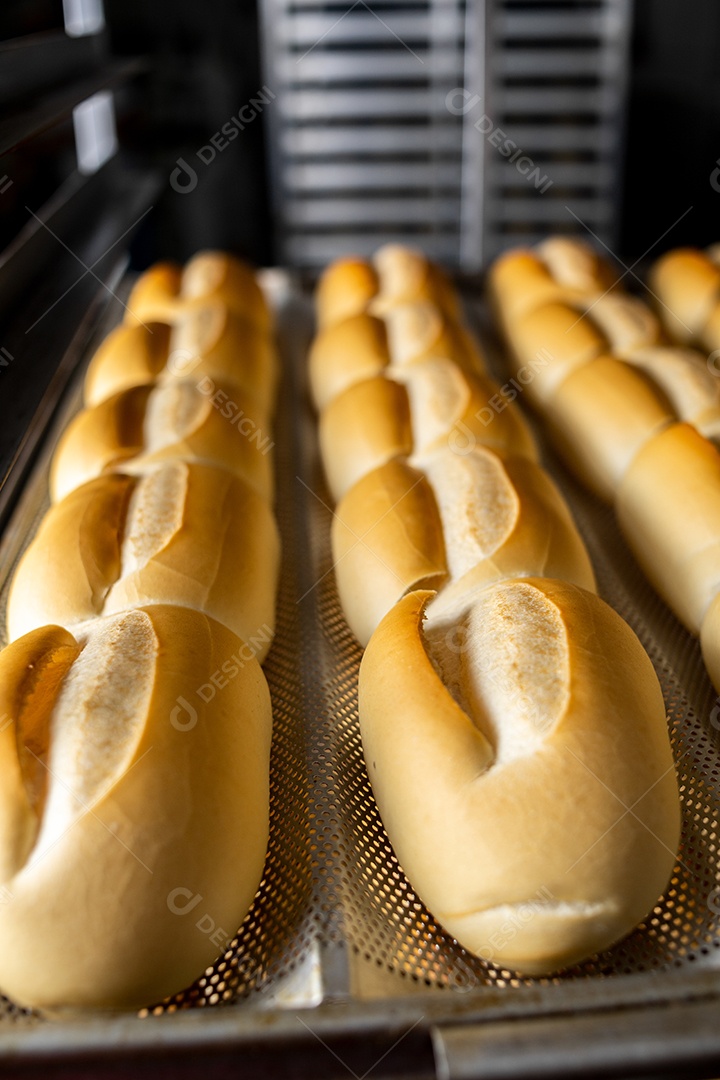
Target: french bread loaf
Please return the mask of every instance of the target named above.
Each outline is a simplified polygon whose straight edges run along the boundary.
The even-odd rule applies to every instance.
[[[364,754],[381,815],[400,863],[420,896],[449,933],[471,952],[502,967],[536,976],[556,972],[614,944],[649,912],[672,872],[679,836],[679,803],[662,697],[652,665],[631,629],[598,597],[565,581],[525,578],[503,580],[472,595],[462,620],[423,619],[430,592],[409,593],[386,615],[363,655],[359,680],[359,708]]]
[[[535,447],[512,401],[444,356],[400,367],[395,358],[379,363],[372,348],[357,360],[364,379],[345,380],[346,360],[340,350],[326,354],[319,402],[321,455],[332,492],[340,496],[331,530],[338,595],[348,624],[365,649],[358,679],[360,724],[366,764],[387,834],[411,883],[439,921],[465,948],[503,967],[534,975],[553,973],[619,941],[650,911],[672,873],[679,836],[679,803],[662,697],[652,665],[631,629],[596,596],[591,562],[561,494],[535,461]],[[579,268],[559,244],[546,261],[523,256],[524,268],[551,305],[538,309],[530,298],[522,319],[549,318],[556,350],[542,393],[575,377],[586,382],[587,408],[592,409],[593,382],[606,364],[618,368],[612,403],[626,410],[615,422],[620,440],[604,463],[611,476],[623,473],[645,436],[674,420],[665,396],[639,372],[604,354],[609,340],[629,350],[658,340],[657,323],[630,302],[601,295],[606,285],[603,266],[581,253]],[[626,431],[628,388],[643,403],[643,419]],[[558,411],[558,426],[577,424],[571,388]],[[531,913],[512,936],[501,932],[519,911]],[[470,431],[463,444],[455,436],[462,426]],[[532,359],[529,336],[522,363]]]
[[[218,620],[245,641],[263,628],[266,643],[255,653],[262,663],[272,641],[279,560],[279,537],[271,508],[264,498],[228,470],[175,460],[166,462],[146,476],[104,474],[76,489],[50,509],[14,573],[7,606],[8,637],[10,641],[43,624],[58,624],[70,629],[91,619],[150,604],[172,604],[191,607]]]
[[[129,296],[125,319],[131,323],[167,322],[172,323],[190,309],[203,306],[209,302],[218,301],[226,308],[266,331],[270,329],[272,321],[270,310],[252,268],[241,260],[225,252],[213,251],[200,251],[183,268],[172,262],[157,263],[139,277]]]
[[[132,388],[114,395],[93,408],[83,410],[73,419],[60,439],[51,468],[50,489],[53,501],[59,501],[77,487],[104,472],[121,470],[126,473],[141,474],[170,460],[193,462],[229,469],[266,498],[272,498],[273,482],[271,462],[268,452],[271,445],[268,420],[257,401],[233,386],[223,387],[204,376],[200,381],[185,379]]]
[[[262,874],[268,836],[271,704],[260,664],[272,642],[280,540],[269,502],[272,492],[269,423],[279,373],[265,303],[248,268],[219,253],[203,253],[183,268],[160,263],[141,278],[131,298],[135,313],[103,343],[91,362],[85,385],[86,407],[59,440],[50,473],[55,500],[14,572],[8,606],[9,645],[0,655],[0,889],[0,989],[20,1003],[47,1011],[83,1008],[138,1008],[184,988],[228,946],[251,904]]]
[[[272,718],[268,688],[259,664],[242,640],[212,619],[186,608],[157,605],[94,621],[78,638],[55,625],[35,630],[0,652],[0,714],[6,719],[0,731],[0,878],[6,902],[0,905],[0,989],[20,1004],[46,1010],[89,1007],[135,1008],[163,998],[198,977],[235,933],[250,905],[261,878],[268,837],[268,779]],[[198,929],[198,918],[188,913],[196,907],[222,929],[225,942]]]
[[[454,322],[460,321],[460,306],[453,287],[444,273],[418,250],[404,245],[388,244],[378,250],[370,261],[351,256],[336,260],[322,274],[316,292],[316,310],[318,326],[322,329],[366,311],[382,316],[394,306],[419,301],[428,301],[443,312]]]
[[[539,371],[527,394],[540,409],[569,467],[597,494],[615,504],[623,534],[655,588],[690,632],[701,635],[701,646],[713,681],[720,691],[720,669],[712,639],[716,627],[715,598],[720,588],[720,564],[716,567],[716,531],[720,523],[720,458],[713,442],[720,432],[720,382],[700,352],[653,342],[653,319],[647,306],[615,289],[608,309],[609,295],[596,302],[578,321],[569,305],[548,304],[515,321],[515,329],[508,333],[511,356],[516,360],[533,348],[549,355],[548,373]],[[654,267],[651,278],[659,315],[669,335],[678,342],[712,346],[712,318],[720,297],[719,253],[683,249],[664,256]],[[496,304],[505,306],[507,327],[510,313],[522,300],[508,301],[508,293],[496,293]]]

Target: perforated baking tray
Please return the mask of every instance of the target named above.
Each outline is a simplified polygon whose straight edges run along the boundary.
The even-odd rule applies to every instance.
[[[190,988],[131,1017],[76,1017],[50,1023],[4,1003],[0,1012],[0,1061],[59,1062],[75,1055],[153,1052],[255,1046],[264,1055],[303,1051],[311,1065],[304,1075],[321,1076],[337,1057],[336,1042],[370,1053],[374,1078],[399,1060],[444,1076],[499,1075],[557,1075],[591,1067],[601,1075],[620,1075],[638,1055],[658,1076],[677,1059],[702,1071],[720,1050],[720,1038],[702,1010],[714,1007],[720,1019],[720,703],[703,669],[699,648],[649,588],[619,535],[612,511],[581,490],[545,445],[544,461],[568,499],[593,558],[601,593],[636,630],[656,666],[665,696],[684,809],[684,827],[679,862],[667,892],[643,925],[619,945],[556,978],[524,979],[466,954],[437,924],[403,876],[381,825],[363,762],[357,723],[356,678],[361,653],[343,619],[336,594],[329,541],[332,510],[319,467],[313,418],[305,391],[304,363],[312,326],[309,302],[286,275],[275,271],[268,278],[278,305],[279,339],[285,374],[275,422],[278,516],[284,548],[277,635],[265,667],[273,698],[274,735],[271,771],[271,837],[266,872],[252,909],[225,954]],[[82,365],[0,547],[0,620],[13,567],[45,510],[47,467],[57,435],[80,402]],[[502,381],[501,362],[476,295],[467,295],[468,312]],[[560,1033],[533,1028],[539,1043],[523,1043],[523,1031],[561,1017]],[[100,330],[101,337],[123,312],[116,304]]]

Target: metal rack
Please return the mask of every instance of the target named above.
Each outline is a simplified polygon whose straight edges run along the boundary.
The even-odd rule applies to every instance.
[[[387,239],[405,239],[419,244],[432,257],[468,271],[477,271],[508,244],[532,242],[551,231],[584,232],[588,227],[612,247],[620,208],[619,197],[631,8],[630,0],[387,0],[372,3],[310,0],[262,0],[266,81],[278,98],[269,122],[272,191],[281,259],[287,265],[315,268],[350,250],[367,255]]]
[[[5,522],[35,456],[41,436],[72,372],[72,342],[83,340],[113,293],[127,260],[127,246],[135,229],[150,209],[159,186],[157,176],[149,169],[130,165],[119,148],[115,119],[115,102],[121,89],[132,84],[145,69],[142,60],[114,62],[109,56],[100,0],[65,0],[65,27],[0,43],[0,102],[4,108],[0,127],[0,209],[11,224],[0,260],[0,529]]]

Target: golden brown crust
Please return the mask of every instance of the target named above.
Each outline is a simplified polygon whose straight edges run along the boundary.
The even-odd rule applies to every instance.
[[[84,381],[84,401],[86,406],[90,407],[123,390],[152,383],[156,380],[166,363],[170,338],[169,324],[160,323],[138,324],[123,323],[114,329],[104,340],[91,359]]]
[[[678,248],[664,255],[654,265],[650,274],[650,286],[657,299],[658,312],[671,338],[679,344],[704,344],[704,328],[720,299],[720,268],[702,251],[691,248]]]
[[[337,323],[366,311],[378,288],[377,274],[371,265],[363,259],[350,256],[333,262],[323,273],[316,288],[315,299],[316,316],[319,329],[324,330]]]
[[[698,634],[711,601],[720,589],[720,452],[688,424],[673,424],[647,442],[633,460],[618,490],[616,508],[623,532],[638,561],[653,585],[691,632]]]
[[[321,329],[310,347],[308,365],[311,396],[316,409],[323,410],[334,398],[354,384],[382,373],[390,362],[386,329],[383,321],[366,313],[360,313]]]
[[[269,450],[271,446],[268,422],[257,402],[231,386],[227,390],[205,377],[199,382],[179,381],[153,387],[139,387],[115,395],[94,408],[84,410],[73,419],[60,439],[52,462],[50,478],[51,497],[56,503],[77,487],[104,472],[121,470],[134,475],[153,469],[165,461],[175,459],[227,468],[268,499],[272,499],[273,481]]]
[[[355,384],[334,398],[322,413],[319,422],[319,435],[321,455],[330,492],[336,502],[364,475],[393,458],[411,455],[413,448],[413,440],[408,400],[406,390],[391,379],[376,377]]]
[[[182,269],[177,263],[167,261],[156,263],[139,276],[129,296],[123,321],[132,325],[137,324],[158,322],[171,322],[177,307],[177,296],[181,285]]]
[[[253,268],[248,264],[226,252],[210,250],[197,252],[186,264],[182,276],[179,298],[184,305],[217,301],[226,306],[239,317],[267,334],[271,330],[272,315]]]
[[[662,391],[638,370],[615,358],[604,356],[595,359],[573,371],[556,389],[552,399],[546,404],[545,414],[553,438],[568,464],[582,482],[604,500],[612,502],[623,477],[634,457],[645,443],[675,419],[674,411]]]
[[[251,266],[225,252],[203,251],[196,254],[183,268],[172,262],[156,263],[139,277],[129,297],[124,321],[131,324],[159,322],[173,323],[185,314],[207,303],[217,302],[266,333],[271,329],[271,313]]]
[[[555,302],[592,301],[613,287],[616,276],[609,264],[587,245],[569,238],[553,237],[533,249],[516,248],[504,253],[491,266],[488,277],[491,299],[506,332],[513,320],[538,307]]]
[[[338,505],[332,527],[332,545],[338,591],[347,622],[361,644],[365,645],[383,616],[407,590],[426,582],[435,586],[445,579],[447,572],[441,524],[432,490],[423,475],[405,462],[391,461],[369,473],[350,489]]]

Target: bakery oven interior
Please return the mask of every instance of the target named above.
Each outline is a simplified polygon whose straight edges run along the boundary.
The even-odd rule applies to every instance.
[[[557,233],[580,234],[613,257],[641,296],[649,262],[670,247],[713,243],[720,197],[720,8],[710,0],[684,4],[621,0],[284,0],[143,3],[127,0],[7,0],[0,15],[0,230],[0,605],[4,614],[10,574],[46,506],[47,466],[59,432],[80,401],[80,373],[99,340],[118,321],[136,274],[158,259],[185,260],[200,248],[225,248],[263,267],[276,302],[283,377],[276,422],[277,508],[283,547],[277,638],[266,667],[274,708],[271,845],[262,888],[236,939],[195,985],[141,1014],[73,1015],[47,1020],[0,1003],[0,1067],[7,1076],[216,1076],[381,1077],[714,1076],[720,1074],[720,827],[717,702],[697,646],[640,576],[609,510],[583,491],[545,445],[544,458],[571,506],[593,559],[602,595],[633,625],[658,670],[673,738],[685,819],[682,858],[666,896],[641,928],[613,949],[559,977],[524,979],[465,954],[424,909],[399,870],[373,802],[359,744],[355,682],[360,652],[343,619],[330,572],[329,519],[305,382],[306,349],[313,330],[309,290],[321,266],[349,251],[365,255],[390,239],[416,244],[452,271],[498,377],[504,360],[490,329],[482,273],[500,250]],[[522,148],[541,178],[536,184],[498,153],[498,129]]]

